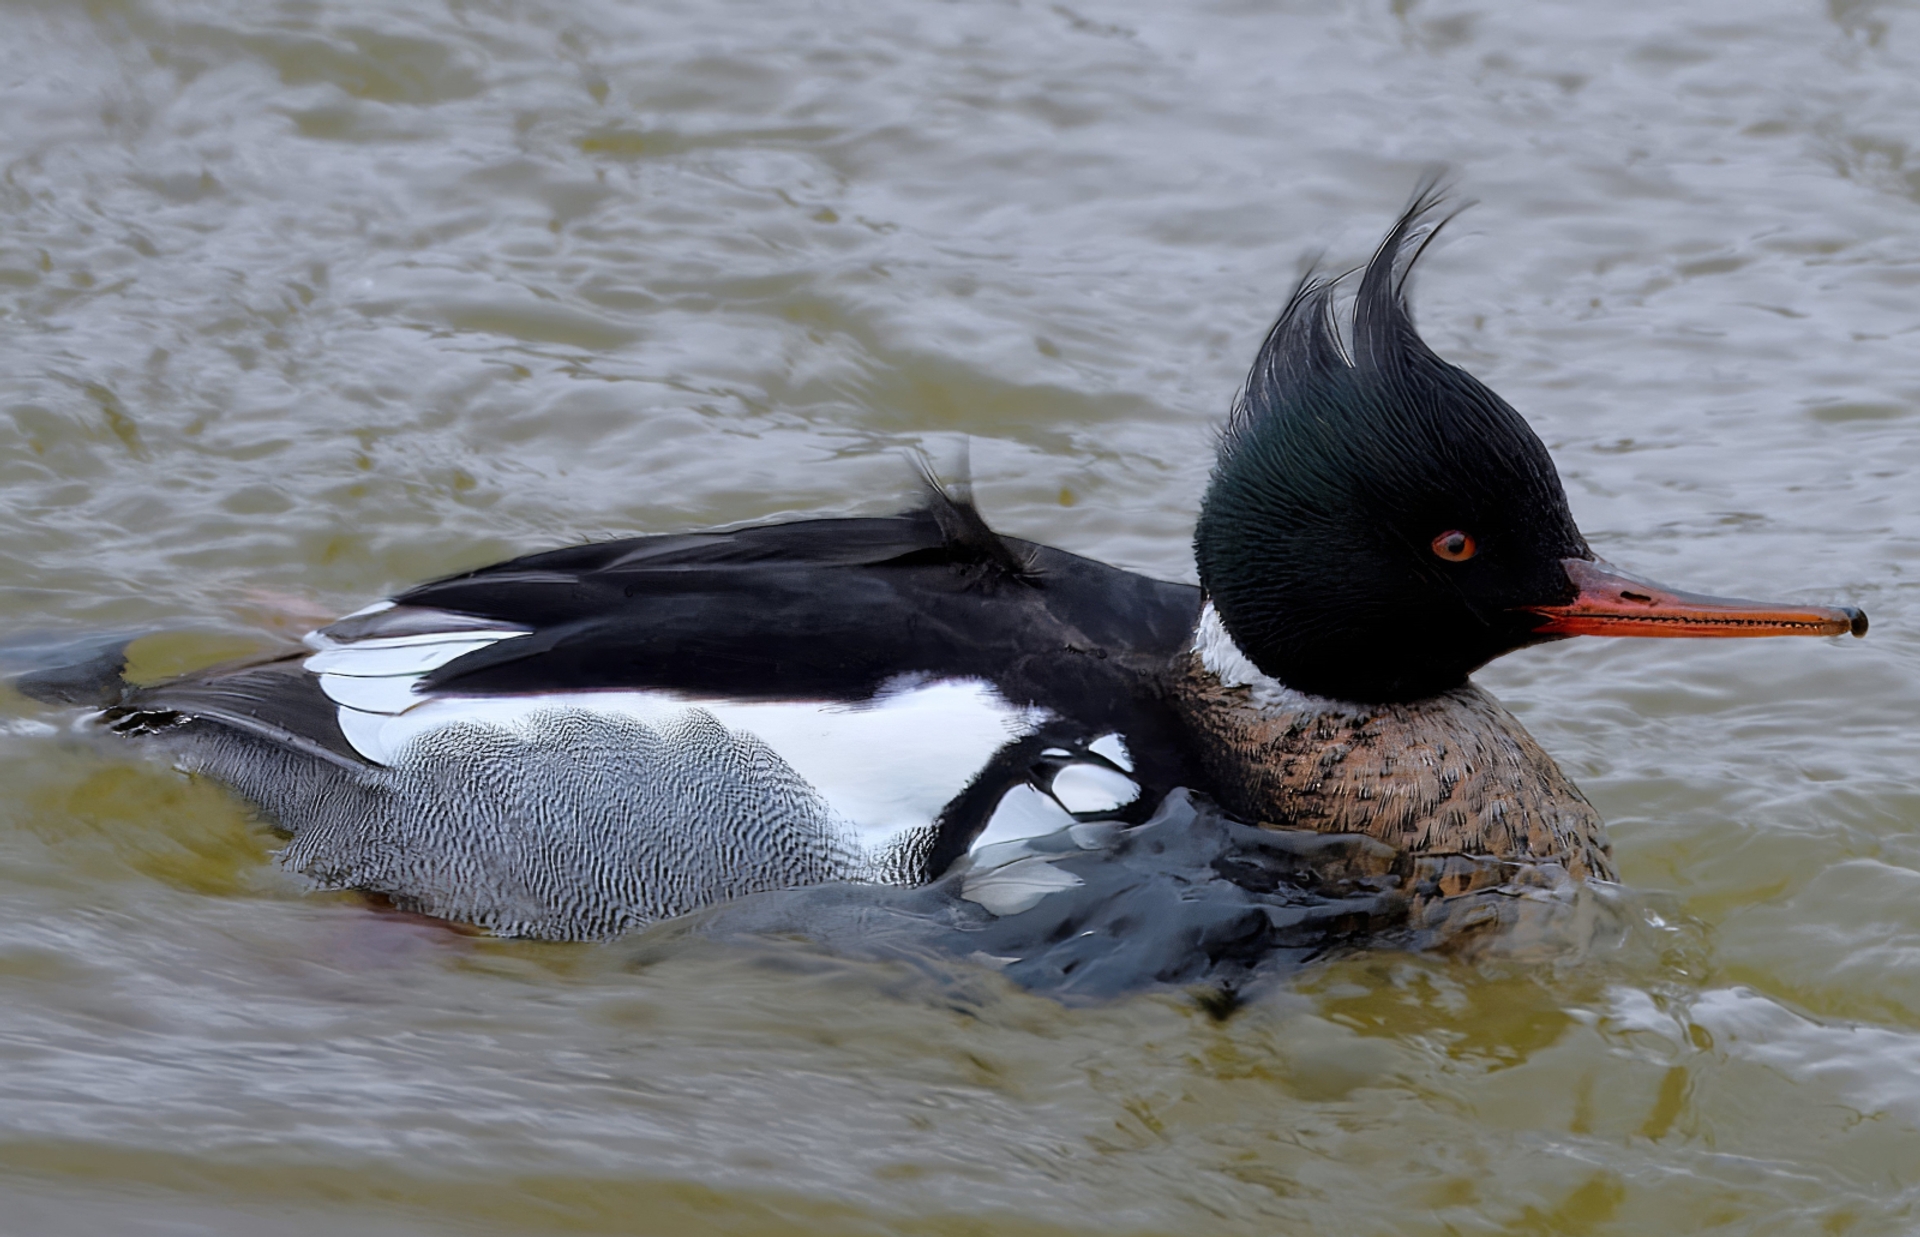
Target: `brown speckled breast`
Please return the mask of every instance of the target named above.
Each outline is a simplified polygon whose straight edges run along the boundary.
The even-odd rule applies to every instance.
[[[1410,924],[1423,946],[1452,944],[1502,934],[1537,917],[1529,904],[1581,880],[1615,880],[1609,845],[1598,812],[1517,720],[1490,695],[1471,685],[1412,704],[1368,705],[1326,700],[1258,687],[1225,686],[1195,658],[1183,670],[1174,692],[1195,738],[1197,754],[1224,807],[1243,819],[1272,828],[1365,834],[1396,847],[1409,898]]]

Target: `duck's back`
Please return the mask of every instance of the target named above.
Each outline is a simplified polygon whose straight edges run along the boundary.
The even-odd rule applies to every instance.
[[[1163,693],[1167,669],[1191,640],[1199,593],[989,532],[970,508],[937,495],[928,509],[895,517],[825,520],[591,544],[538,554],[422,586],[313,634],[311,653],[135,692],[112,714],[121,728],[164,730],[180,744],[185,762],[239,788],[294,835],[282,861],[327,885],[371,890],[407,907],[527,936],[600,936],[743,893],[844,878],[916,883],[936,876],[971,846],[1062,828],[1079,816],[1142,817],[1189,772]]]

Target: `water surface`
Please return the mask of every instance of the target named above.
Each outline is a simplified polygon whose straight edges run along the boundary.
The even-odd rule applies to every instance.
[[[11,644],[170,631],[141,652],[149,674],[264,646],[412,581],[579,538],[896,507],[908,493],[907,449],[949,459],[968,440],[982,505],[999,528],[1172,578],[1191,578],[1187,540],[1219,416],[1305,254],[1360,261],[1427,163],[1447,160],[1477,205],[1428,256],[1414,296],[1429,341],[1519,406],[1555,451],[1579,519],[1603,555],[1687,588],[1863,604],[1875,621],[1868,641],[1580,642],[1518,654],[1484,673],[1611,820],[1632,925],[1614,945],[1550,965],[1371,956],[1334,963],[1222,1024],[1174,993],[1071,1011],[975,976],[954,987],[884,967],[676,943],[554,948],[465,937],[303,891],[269,865],[273,835],[227,794],[71,732],[67,716],[13,700],[0,719],[0,1179],[9,1225],[37,1233],[1455,1233],[1907,1233],[1920,1224],[1920,589],[1920,10],[1868,0],[1581,4],[865,0],[861,3],[97,3],[0,6],[0,621]]]

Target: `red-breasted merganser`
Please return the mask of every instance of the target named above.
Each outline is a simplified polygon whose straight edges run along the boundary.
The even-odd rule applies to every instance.
[[[1415,197],[1360,275],[1345,341],[1334,320],[1335,279],[1304,278],[1262,344],[1225,433],[1194,537],[1201,587],[1163,582],[991,531],[965,496],[932,487],[924,507],[896,517],[825,519],[587,544],[541,553],[419,586],[311,633],[301,653],[119,692],[101,715],[119,732],[162,734],[185,766],[224,781],[263,807],[291,837],[280,861],[325,886],[369,890],[405,908],[531,938],[600,938],[744,894],[844,880],[918,886],[975,854],[983,875],[966,895],[1000,914],[1019,914],[1068,880],[1013,843],[1147,820],[1181,786],[1208,794],[1245,823],[1369,836],[1418,863],[1422,887],[1442,898],[1534,869],[1567,880],[1612,878],[1608,846],[1594,809],[1509,713],[1467,679],[1491,658],[1573,635],[1725,637],[1864,634],[1859,610],[1697,597],[1648,583],[1598,562],[1576,526],[1547,449],[1505,400],[1425,347],[1403,298],[1408,269],[1439,228],[1431,186]]]

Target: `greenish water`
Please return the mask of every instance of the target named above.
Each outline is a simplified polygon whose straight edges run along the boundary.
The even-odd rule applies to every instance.
[[[411,581],[577,538],[896,507],[910,490],[904,451],[971,452],[981,504],[1003,529],[1169,577],[1191,578],[1186,542],[1218,419],[1305,252],[1360,260],[1427,162],[1449,160],[1477,205],[1427,258],[1415,300],[1428,339],[1525,411],[1556,453],[1578,517],[1602,554],[1684,588],[1862,604],[1875,620],[1867,641],[1579,642],[1517,654],[1484,674],[1609,818],[1637,927],[1588,957],[1532,965],[1376,956],[1341,962],[1221,1024],[1168,995],[1073,1011],[981,981],[964,999],[891,968],[664,942],[552,948],[472,938],[303,891],[269,865],[273,835],[224,793],[72,731],[70,716],[10,700],[0,718],[0,1230],[35,1234],[156,1233],[1907,1233],[1920,1226],[1920,492],[1920,12],[1913,3],[1133,3],[181,3],[0,5],[0,621],[7,643],[148,630],[151,673],[269,644]]]

